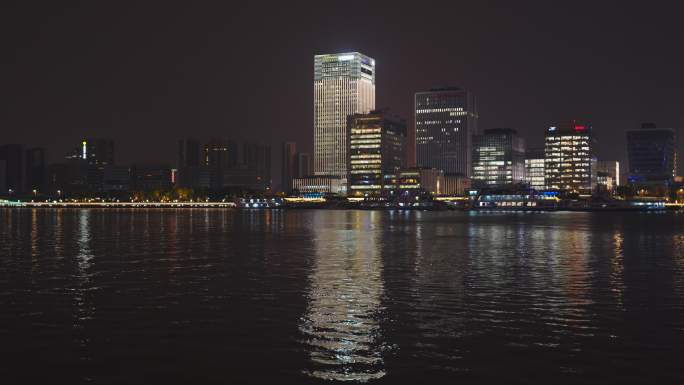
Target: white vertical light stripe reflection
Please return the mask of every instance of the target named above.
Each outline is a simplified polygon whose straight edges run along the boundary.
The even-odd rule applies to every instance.
[[[93,289],[91,279],[92,274],[91,271],[93,255],[90,246],[91,239],[90,232],[90,209],[83,209],[78,211],[78,230],[76,263],[75,280],[76,285],[73,289],[74,315],[73,328],[77,330],[83,330],[85,322],[92,318],[95,310],[88,298],[89,291]],[[80,335],[79,345],[84,349],[89,343],[89,339],[84,335]]]
[[[311,368],[304,372],[313,377],[327,380],[364,382],[385,376],[379,319],[384,285],[382,279],[383,266],[374,223],[379,218],[376,212],[348,212],[339,214],[347,217],[347,228],[330,228],[333,224],[324,220],[331,217],[324,212],[314,218],[316,260],[311,272],[307,311],[300,325],[300,330],[305,336],[304,344],[309,352]]]

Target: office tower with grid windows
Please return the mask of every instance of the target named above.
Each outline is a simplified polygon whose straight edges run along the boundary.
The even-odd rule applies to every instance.
[[[358,52],[318,55],[314,56],[314,174],[321,176],[335,176],[343,178],[347,177],[347,161],[348,141],[347,120],[350,115],[368,113],[375,108],[375,60]]]
[[[472,180],[473,184],[479,187],[499,187],[522,182],[524,178],[524,162],[525,146],[524,141],[515,130],[506,128],[486,129],[483,134],[474,136],[473,141],[473,163]]]
[[[404,142],[406,134],[406,121],[390,113],[386,110],[380,110],[365,114],[357,114],[350,116],[348,125],[349,135],[349,172],[348,181],[349,185],[348,196],[382,196],[385,188],[382,177],[386,174],[393,174],[399,171],[403,163],[404,149]]]
[[[533,190],[542,191],[545,189],[545,161],[544,148],[535,148],[526,150],[524,163],[525,165],[525,181]]]
[[[573,120],[547,128],[545,136],[545,184],[547,189],[563,191],[588,195],[592,193],[596,178],[596,161],[592,153],[592,144],[591,129],[588,124]]]
[[[450,174],[458,173],[470,177],[472,169],[472,137],[478,133],[478,116],[475,96],[470,92],[461,88],[449,87],[447,88],[437,88],[415,94],[415,131],[416,165],[421,168],[435,168]]]

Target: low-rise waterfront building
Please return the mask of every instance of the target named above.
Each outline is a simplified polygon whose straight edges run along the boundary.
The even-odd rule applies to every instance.
[[[293,193],[303,194],[310,193],[333,194],[346,194],[346,179],[336,175],[329,176],[323,175],[316,175],[314,176],[309,176],[298,178],[293,178]]]

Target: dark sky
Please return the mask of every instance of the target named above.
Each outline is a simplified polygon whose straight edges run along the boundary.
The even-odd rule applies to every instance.
[[[1,142],[18,142],[48,147],[52,160],[60,157],[84,136],[110,137],[116,140],[118,162],[174,162],[177,138],[191,134],[204,140],[212,135],[271,142],[277,161],[282,140],[295,140],[306,150],[312,147],[313,54],[355,50],[377,59],[377,106],[389,106],[412,122],[413,92],[439,85],[462,85],[472,90],[479,97],[480,128],[507,127],[518,129],[532,145],[540,145],[544,128],[560,119],[577,118],[591,120],[597,140],[599,158],[625,160],[624,130],[652,120],[660,126],[681,127],[684,120],[684,29],[681,25],[681,11],[664,2],[583,2],[469,1],[385,3],[365,1],[259,2],[172,3],[168,2],[47,2],[43,5],[26,1],[15,7],[4,5],[0,22],[4,59],[0,64],[2,72]]]

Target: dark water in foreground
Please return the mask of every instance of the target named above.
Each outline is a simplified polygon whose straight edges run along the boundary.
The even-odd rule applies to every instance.
[[[215,209],[148,210],[0,209],[0,376],[2,383],[83,384],[322,383],[322,379],[368,381],[375,383],[602,384],[607,383],[684,384],[684,213],[506,213],[326,211],[243,211]]]

